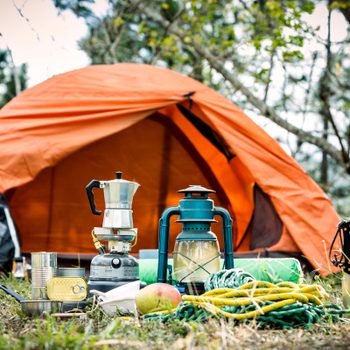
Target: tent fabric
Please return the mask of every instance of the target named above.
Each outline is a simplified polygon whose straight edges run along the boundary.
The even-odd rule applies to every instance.
[[[269,199],[283,225],[281,238],[266,250],[285,252],[300,252],[323,276],[331,271],[326,254],[334,234],[339,218],[327,196],[294,160],[261,128],[250,119],[235,105],[206,86],[188,77],[167,69],[147,65],[122,63],[124,64],[91,66],[56,76],[22,93],[0,110],[0,191],[7,195],[14,218],[19,227],[24,251],[53,250],[64,253],[94,253],[90,237],[91,228],[102,225],[102,218],[91,214],[85,192],[85,185],[94,178],[102,180],[113,179],[113,171],[122,170],[126,179],[137,181],[142,185],[135,195],[133,206],[135,227],[139,227],[139,238],[135,249],[157,247],[157,226],[160,215],[166,207],[176,205],[181,197],[176,191],[191,184],[199,184],[216,190],[215,205],[227,208],[234,219],[234,245],[240,251],[250,251],[251,222],[254,211],[254,189],[255,183]],[[182,226],[171,222],[171,247]],[[103,208],[102,195],[96,194],[98,209]],[[212,227],[220,238],[220,222]],[[205,129],[211,131],[211,136],[207,138]]]

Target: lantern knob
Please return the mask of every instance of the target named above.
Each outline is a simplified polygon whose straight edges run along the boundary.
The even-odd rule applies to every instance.
[[[206,188],[199,185],[189,185],[189,187],[185,189],[178,190],[178,193],[184,193],[186,198],[208,198],[208,194],[211,193],[215,193],[216,191],[209,189]],[[193,196],[192,194],[197,194],[197,196]]]

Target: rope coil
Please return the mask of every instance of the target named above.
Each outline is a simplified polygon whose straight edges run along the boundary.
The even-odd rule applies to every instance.
[[[224,288],[237,288],[241,286],[250,282],[255,281],[255,278],[249,273],[239,268],[235,268],[227,270],[222,270],[216,273],[211,274],[206,281],[204,285],[206,292],[213,289]]]

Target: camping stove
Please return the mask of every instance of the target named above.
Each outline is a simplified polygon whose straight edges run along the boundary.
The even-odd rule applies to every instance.
[[[90,274],[88,285],[90,291],[94,289],[103,292],[107,291],[133,281],[138,280],[138,262],[134,257],[128,254],[136,239],[137,235],[137,228],[133,228],[133,220],[131,206],[134,194],[140,185],[138,183],[122,179],[122,172],[116,172],[116,179],[109,181],[104,181],[92,180],[86,187],[86,189],[92,213],[99,216],[102,212],[96,209],[94,199],[93,188],[103,188],[104,192],[105,206],[104,215],[102,227],[94,227],[92,233],[94,244],[100,255],[95,256],[91,261]],[[100,241],[107,242],[107,246],[100,243]]]

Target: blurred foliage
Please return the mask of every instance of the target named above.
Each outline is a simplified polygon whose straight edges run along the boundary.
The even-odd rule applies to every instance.
[[[93,11],[89,8],[89,5],[94,3],[96,1],[92,0],[53,0],[55,7],[59,9],[61,11],[67,10],[71,10],[76,16],[86,18],[93,15]]]
[[[225,61],[233,63],[240,73],[249,72],[257,82],[265,84],[268,80],[269,67],[262,67],[262,63],[269,60],[271,54],[278,56],[281,62],[298,62],[303,59],[303,54],[300,50],[304,43],[305,36],[312,31],[302,18],[303,14],[312,12],[314,8],[313,1],[302,1],[300,5],[297,1],[239,1],[205,0],[200,1],[160,0],[148,1],[148,6],[170,23],[176,22],[185,36],[183,43],[168,30],[149,18],[133,4],[138,2],[126,0],[109,1],[109,9],[104,17],[96,17],[87,7],[93,0],[78,0],[72,1],[54,0],[55,5],[61,10],[71,9],[77,16],[85,18],[88,24],[89,34],[80,41],[80,46],[89,55],[93,64],[123,62],[123,61],[164,65],[193,76],[211,86],[218,88],[210,68],[203,59],[190,46],[193,41],[206,47]],[[242,48],[247,53],[242,61]]]
[[[0,50],[0,108],[17,95],[17,93],[24,90],[27,86],[27,68],[26,64],[23,64],[18,67],[14,67],[9,52],[4,50]],[[17,83],[15,82],[18,78]],[[18,83],[18,86],[15,85]]]

